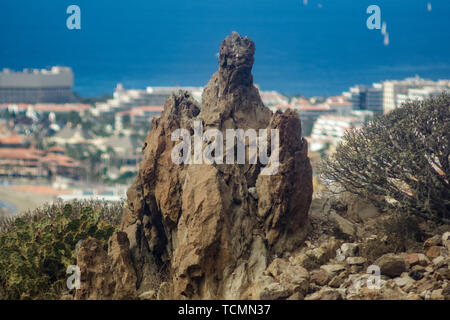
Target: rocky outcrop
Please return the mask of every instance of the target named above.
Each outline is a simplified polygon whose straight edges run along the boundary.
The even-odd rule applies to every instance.
[[[89,274],[82,279],[86,285],[80,298],[124,298],[144,296],[171,298],[180,299],[200,299],[281,298],[295,293],[301,296],[306,294],[309,276],[301,266],[291,266],[288,273],[280,278],[281,284],[270,284],[271,288],[258,290],[264,272],[275,256],[280,256],[299,247],[305,238],[307,216],[312,196],[312,171],[307,152],[307,143],[301,136],[301,126],[299,116],[293,111],[272,113],[262,102],[258,90],[254,85],[251,72],[254,60],[255,44],[248,38],[234,33],[222,42],[219,55],[219,68],[204,89],[201,108],[188,92],[178,92],[167,99],[165,109],[160,118],[153,120],[152,127],[143,147],[143,157],[136,180],[127,192],[128,199],[118,235],[111,238],[110,247],[121,248],[120,253],[105,255],[90,241],[83,243],[78,259]],[[171,134],[178,129],[186,129],[192,133],[195,129],[194,121],[201,121],[204,129],[216,129],[225,135],[227,129],[279,129],[279,169],[274,175],[263,175],[264,165],[260,163],[232,164],[175,164],[172,160],[172,151],[177,142],[171,140]],[[114,279],[102,281],[105,270],[110,270]],[[117,242],[126,235],[127,241]],[[94,282],[97,288],[91,288]]]
[[[219,68],[205,88],[201,107],[188,92],[178,92],[167,99],[163,114],[152,122],[152,129],[143,146],[143,157],[137,177],[130,188],[119,231],[112,236],[106,253],[97,240],[90,238],[82,242],[77,258],[81,273],[81,289],[76,292],[76,299],[285,299],[289,300],[394,299],[420,300],[441,299],[450,300],[450,232],[425,233],[429,239],[410,248],[387,246],[389,239],[384,231],[379,233],[376,226],[386,223],[386,212],[381,212],[364,200],[348,195],[315,199],[312,206],[312,175],[306,143],[301,137],[300,120],[295,112],[273,113],[263,105],[258,90],[254,87],[251,72],[255,47],[251,40],[235,33],[222,42],[219,57]],[[172,141],[172,133],[185,128],[188,135],[197,131],[199,121],[205,130],[214,129],[228,139],[227,129],[277,129],[279,133],[278,166],[276,174],[262,174],[273,164],[271,155],[269,163],[219,164],[196,163],[195,155],[192,164],[173,162],[173,151],[178,141]],[[200,140],[202,148],[208,148],[212,142]]]
[[[261,299],[318,300],[450,300],[450,260],[448,247],[441,247],[440,255],[431,261],[422,253],[391,253],[383,255],[373,263],[369,263],[366,258],[359,256],[358,248],[365,243],[345,243],[330,236],[327,240],[317,245],[309,244],[293,253],[290,257],[275,259],[260,278],[254,287]],[[379,268],[380,274],[372,273],[375,268]],[[441,239],[446,239],[447,235],[443,234]]]
[[[81,272],[81,287],[76,292],[75,299],[134,299],[135,293],[136,273],[131,260],[129,249],[129,242],[125,233],[118,232],[113,235],[109,241],[109,247],[108,254],[105,252],[100,241],[94,238],[90,237],[83,241],[80,247],[77,257],[77,264]]]

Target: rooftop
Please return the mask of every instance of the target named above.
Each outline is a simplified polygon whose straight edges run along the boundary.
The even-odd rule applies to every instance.
[[[91,108],[90,105],[85,104],[71,103],[64,104],[0,104],[0,109],[15,108],[22,111],[26,111],[30,108],[37,112],[54,112],[58,113],[75,111],[76,112],[82,112],[87,110]]]
[[[0,148],[0,159],[4,159],[31,160],[38,160],[40,159],[40,155],[36,154],[33,149],[23,148]]]
[[[24,136],[18,135],[12,135],[8,136],[0,137],[0,147],[1,149],[1,145],[21,145],[23,144]]]

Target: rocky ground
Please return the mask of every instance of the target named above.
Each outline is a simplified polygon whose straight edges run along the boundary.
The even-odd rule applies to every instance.
[[[407,252],[385,253],[378,256],[367,252],[369,243],[385,235],[375,232],[374,225],[380,224],[386,217],[386,213],[382,214],[369,203],[350,197],[347,209],[339,213],[329,204],[337,201],[333,196],[325,199],[314,199],[311,207],[309,221],[309,232],[305,244],[292,252],[287,252],[279,257],[274,255],[271,262],[266,269],[240,298],[247,299],[284,300],[450,300],[450,271],[449,267],[450,235],[448,231],[434,235]],[[150,290],[140,295],[139,299],[172,299],[169,282],[164,281],[159,290]],[[373,273],[377,266],[379,274]]]
[[[435,235],[421,244],[421,249],[413,252],[385,253],[372,262],[362,253],[369,242],[383,235],[370,233],[372,226],[385,218],[370,204],[353,199],[353,207],[357,209],[353,214],[354,219],[347,219],[325,204],[329,201],[315,199],[310,212],[311,230],[305,245],[294,253],[275,258],[258,281],[253,292],[254,298],[265,299],[314,300],[433,300],[450,300],[450,256],[450,232]],[[369,266],[379,266],[380,275],[378,284]],[[338,239],[332,234],[338,234],[339,238],[355,239],[352,241]]]

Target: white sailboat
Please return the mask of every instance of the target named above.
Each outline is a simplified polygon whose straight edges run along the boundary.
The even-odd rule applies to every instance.
[[[430,13],[432,11],[432,7],[431,2],[428,2],[427,7],[427,9]]]
[[[384,45],[387,46],[388,46],[390,42],[389,39],[389,33],[386,32],[384,36]]]
[[[387,25],[386,22],[383,22],[381,30],[381,34],[384,35],[386,34]]]

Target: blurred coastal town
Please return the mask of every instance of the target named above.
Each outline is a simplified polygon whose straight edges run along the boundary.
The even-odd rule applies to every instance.
[[[124,198],[127,187],[134,178],[141,158],[143,141],[151,127],[151,119],[160,115],[164,108],[164,102],[172,92],[181,89],[190,91],[200,103],[203,87],[148,87],[144,89],[125,88],[119,83],[111,95],[94,98],[79,97],[73,90],[74,75],[70,67],[55,67],[45,69],[26,69],[19,72],[6,69],[0,72],[0,211],[4,214],[15,214],[55,200],[86,199],[103,199],[116,201]],[[431,81],[418,77],[384,81],[370,85],[354,85],[339,96],[321,97],[287,96],[275,91],[259,91],[264,104],[273,111],[291,109],[297,111],[302,121],[303,136],[309,141],[309,153],[314,167],[322,158],[333,152],[347,130],[360,127],[374,116],[392,111],[408,101],[422,100],[450,89],[450,80]]]

